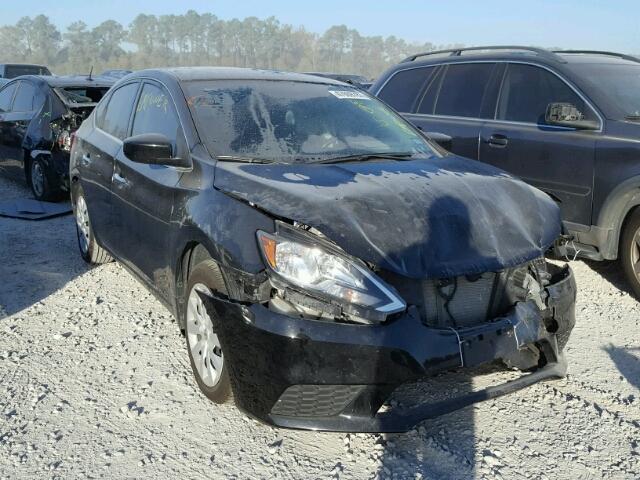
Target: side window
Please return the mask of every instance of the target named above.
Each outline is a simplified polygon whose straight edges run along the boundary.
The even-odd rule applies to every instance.
[[[0,112],[6,112],[10,111],[12,102],[17,85],[18,82],[15,82],[0,90]]]
[[[417,113],[424,114],[433,114],[438,92],[440,88],[441,82],[443,75],[443,70],[439,70],[441,71],[434,75],[430,79],[423,96],[418,106]]]
[[[127,137],[127,132],[130,115],[134,105],[139,84],[137,83],[130,83],[119,88],[112,94],[104,111],[103,117],[98,119],[98,127],[117,138],[123,140]]]
[[[33,84],[27,81],[21,81],[13,105],[12,111],[19,112],[31,112],[33,109],[34,99],[36,94],[36,90]]]
[[[554,74],[542,68],[530,65],[518,64],[509,64],[504,79],[497,111],[497,119],[502,120],[541,124],[544,124],[546,110],[549,103],[560,102],[572,103],[584,114],[586,119],[596,119],[594,113],[576,93],[563,81]]]
[[[470,63],[468,64],[450,64],[447,68],[435,105],[435,114],[440,115],[476,118],[480,116],[480,111],[485,92],[489,82],[495,64],[489,63]]]
[[[383,89],[379,92],[378,97],[387,103],[392,107],[399,112],[411,112],[411,108],[422,87],[435,71],[435,67],[424,67],[422,68],[415,68],[398,72],[384,85]]]
[[[143,88],[137,104],[133,124],[132,135],[137,135],[147,133],[152,133],[163,134],[172,142],[175,152],[180,124],[171,99],[167,93],[162,89],[154,84],[146,83]]]

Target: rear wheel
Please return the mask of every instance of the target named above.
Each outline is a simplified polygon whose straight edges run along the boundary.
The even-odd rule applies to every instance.
[[[54,188],[51,181],[47,166],[41,158],[35,158],[28,163],[28,181],[35,199],[41,201],[49,201],[58,200],[60,197],[60,193],[58,189]]]
[[[631,215],[625,225],[621,239],[620,248],[620,259],[627,281],[638,299],[640,299],[640,208],[637,208]]]
[[[216,263],[212,260],[208,259],[197,264],[192,270],[187,284],[185,313],[186,341],[191,367],[199,387],[206,397],[216,403],[226,403],[232,396],[227,364],[219,338],[215,330],[214,323],[199,294],[211,295],[215,291],[226,294],[226,288],[220,271]]]
[[[111,255],[97,243],[92,229],[86,202],[81,186],[76,186],[73,191],[72,198],[73,207],[76,224],[78,244],[82,258],[89,264],[101,264],[113,261]]]

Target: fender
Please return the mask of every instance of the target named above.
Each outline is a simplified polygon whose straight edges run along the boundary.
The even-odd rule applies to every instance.
[[[206,191],[201,191],[199,196],[195,197],[187,194],[182,201],[178,199],[171,223],[175,228],[169,247],[172,256],[170,260],[175,277],[173,283],[177,314],[181,308],[181,279],[183,254],[193,246],[197,244],[201,245],[224,272],[235,272],[252,276],[264,270],[264,266],[255,236],[256,230],[275,231],[275,224],[273,218],[243,202],[212,188]],[[243,236],[243,240],[238,240],[238,235]],[[226,232],[235,232],[231,236]],[[246,237],[250,237],[252,241],[247,241]],[[224,230],[218,227],[224,225]]]
[[[608,260],[615,260],[618,256],[619,240],[626,217],[633,208],[640,205],[640,174],[626,180],[613,189],[607,198],[602,207],[599,214],[597,223],[598,227],[607,232],[600,246],[603,257]]]

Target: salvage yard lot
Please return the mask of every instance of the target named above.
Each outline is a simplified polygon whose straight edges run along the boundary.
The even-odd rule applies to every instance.
[[[640,305],[626,291],[613,265],[596,265],[597,272],[584,262],[573,262],[578,284],[577,323],[567,349],[570,373],[566,379],[546,383],[433,420],[404,435],[352,435],[279,430],[256,423],[231,406],[217,406],[207,401],[197,388],[190,370],[185,344],[171,315],[139,284],[116,263],[90,269],[80,260],[72,216],[37,222],[0,218],[0,478],[156,477],[211,478],[529,478],[640,479]],[[504,380],[506,373],[494,372],[474,380],[457,376],[436,379],[433,386],[467,389],[470,385]],[[26,188],[0,178],[0,200],[28,196]]]

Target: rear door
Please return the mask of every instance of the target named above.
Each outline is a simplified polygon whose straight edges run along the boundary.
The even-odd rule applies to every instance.
[[[476,62],[443,65],[431,76],[413,107],[413,112],[405,117],[426,133],[442,134],[451,137],[451,151],[456,154],[474,159],[478,159],[478,138],[483,121],[488,115],[485,106],[494,103],[492,86],[497,64],[489,62]]]
[[[24,179],[25,174],[24,165],[24,157],[23,142],[29,125],[35,114],[34,110],[37,90],[35,85],[31,82],[23,79],[19,84],[10,113],[6,115],[7,124],[12,140],[9,161],[8,165],[11,171],[11,175],[15,177]]]
[[[545,125],[545,113],[549,103],[558,102],[573,103],[589,119],[601,121],[593,108],[564,80],[555,73],[542,67],[528,64],[509,63],[503,79],[494,121],[486,122],[481,131],[480,160],[494,165],[520,177],[524,180],[546,192],[560,205],[564,221],[590,226],[591,222],[595,144],[599,132]]]
[[[19,171],[20,164],[16,162],[16,153],[21,144],[20,140],[15,137],[15,132],[13,125],[12,106],[19,83],[17,80],[4,86],[0,91],[0,171],[5,175],[18,179],[24,179],[24,174]]]
[[[99,104],[94,113],[95,123],[95,128],[90,129],[86,137],[78,140],[82,156],[78,163],[79,167],[81,184],[84,192],[94,232],[102,245],[112,252],[117,239],[111,223],[111,184],[114,167],[115,158],[122,147],[122,142],[127,135],[131,115],[140,84],[136,82],[132,82],[119,87],[103,102]]]
[[[113,204],[112,209],[114,228],[118,241],[112,246],[118,258],[136,271],[152,285],[165,299],[169,300],[169,285],[173,283],[170,277],[168,244],[170,233],[170,222],[173,205],[175,187],[182,174],[182,170],[169,166],[144,164],[133,162],[120,149],[114,169],[112,186],[113,196]],[[172,97],[162,85],[147,80],[142,86],[133,117],[131,131],[132,136],[148,133],[162,134],[172,142],[174,155],[184,156],[188,154],[185,139]]]

